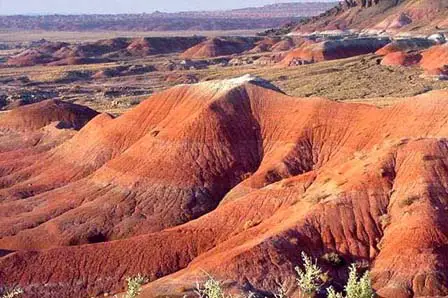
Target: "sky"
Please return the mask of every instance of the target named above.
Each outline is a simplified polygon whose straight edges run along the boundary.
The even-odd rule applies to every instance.
[[[204,10],[214,10],[260,6],[267,4],[289,2],[308,2],[312,0],[213,0],[0,0],[0,15],[25,14],[49,14],[53,13],[68,14],[82,14],[86,13],[93,14],[124,13],[141,13],[145,12],[150,13],[155,11],[170,12]],[[335,0],[319,0],[322,2]]]

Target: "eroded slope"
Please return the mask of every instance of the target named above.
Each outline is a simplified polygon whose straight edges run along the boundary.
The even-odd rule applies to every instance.
[[[265,81],[248,77],[225,81],[215,81],[187,86],[179,86],[153,96],[133,110],[115,119],[99,115],[72,138],[35,162],[19,165],[8,177],[24,171],[17,183],[5,184],[1,192],[0,249],[15,251],[0,259],[0,280],[7,285],[21,284],[28,297],[84,297],[119,291],[125,276],[142,273],[150,277],[152,282],[144,289],[144,297],[186,294],[206,270],[219,278],[236,281],[232,287],[245,291],[276,291],[279,282],[286,284],[293,293],[294,266],[299,263],[300,250],[319,258],[327,252],[338,252],[346,262],[363,261],[371,266],[375,289],[384,297],[440,296],[448,294],[447,226],[448,160],[447,91],[431,92],[383,109],[363,104],[338,103],[319,98],[307,99],[289,97]],[[337,288],[343,281],[345,268],[323,265],[330,273]],[[24,187],[29,195],[17,200],[18,190]],[[80,173],[72,177],[61,174],[68,170]]]

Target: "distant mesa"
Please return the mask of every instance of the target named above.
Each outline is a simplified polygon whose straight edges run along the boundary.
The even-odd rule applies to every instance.
[[[0,28],[15,31],[25,30],[76,31],[133,31],[137,32],[154,31],[214,31],[243,30],[257,30],[261,28],[275,28],[292,21],[297,21],[305,17],[317,15],[336,5],[337,1],[329,2],[287,3],[231,10],[207,11],[192,11],[173,13],[156,12],[148,14],[115,14],[109,15],[105,14],[79,15],[47,15],[43,18],[39,16],[27,16],[23,15],[11,16],[0,16]]]

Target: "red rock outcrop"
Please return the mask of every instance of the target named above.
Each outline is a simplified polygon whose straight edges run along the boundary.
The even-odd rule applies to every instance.
[[[235,281],[234,287],[247,291],[275,291],[279,280],[289,287],[294,281],[293,267],[300,263],[300,250],[319,258],[327,252],[336,252],[349,264],[357,260],[370,264],[375,288],[382,297],[448,296],[447,222],[448,162],[447,91],[430,92],[383,109],[363,104],[339,103],[317,98],[305,99],[289,97],[264,80],[245,78],[178,86],[153,96],[134,109],[115,119],[105,115],[96,116],[72,138],[55,148],[30,159],[17,151],[13,162],[0,153],[0,250],[12,252],[0,258],[0,285],[19,285],[25,289],[25,297],[86,297],[119,291],[126,276],[142,272],[152,280],[144,290],[143,297],[181,296],[208,272],[219,278]],[[334,267],[321,263],[336,283],[343,282],[346,266]]]

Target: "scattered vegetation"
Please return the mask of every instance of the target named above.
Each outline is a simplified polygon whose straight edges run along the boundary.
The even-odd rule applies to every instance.
[[[198,284],[195,292],[199,298],[226,298],[226,297],[230,298],[232,296],[226,296],[222,287],[221,282],[217,281],[213,277],[209,276],[209,278],[204,284],[202,287]]]
[[[8,289],[10,290],[6,289],[4,290],[1,295],[0,298],[16,298],[20,297],[23,293],[23,289],[16,287],[17,288]]]
[[[346,297],[341,293],[337,293],[331,286],[327,290],[327,297],[330,298],[370,298],[374,297],[374,292],[371,285],[370,273],[367,270],[362,277],[358,277],[357,270],[356,266],[353,263],[350,267],[349,276],[347,283],[345,287]]]
[[[278,290],[278,293],[276,294],[274,294],[274,298],[288,298],[287,295],[286,291],[281,285]]]
[[[321,269],[317,264],[317,262],[313,262],[313,260],[302,251],[302,256],[303,264],[304,268],[303,269],[297,266],[295,269],[298,275],[297,284],[303,294],[310,297],[319,292],[323,284],[322,275],[323,273]]]
[[[384,214],[379,217],[379,222],[381,226],[381,227],[383,230],[388,226],[390,225],[391,221],[391,216],[388,214]]]
[[[401,201],[400,202],[400,207],[403,207],[410,206],[415,202],[419,200],[419,197],[417,196],[411,196]]]
[[[339,266],[343,265],[344,261],[343,260],[337,253],[331,252],[332,253],[327,253],[322,256],[321,258],[326,262],[335,267],[339,267]]]
[[[296,277],[297,285],[301,292],[301,297],[316,297],[326,285],[326,275],[317,264],[317,261],[313,261],[311,257],[302,252],[303,267],[295,267],[298,276]],[[358,276],[358,268],[357,264],[352,264],[349,268],[349,275],[347,283],[344,288],[344,293],[337,292],[332,286],[326,287],[327,298],[373,298],[375,295],[371,283],[370,272],[366,271],[362,276]],[[195,292],[199,298],[245,298],[241,296],[226,295],[220,282],[209,276],[208,280],[201,286],[198,284]],[[343,262],[342,258],[335,253],[329,253],[321,257],[336,262]],[[278,293],[274,294],[274,298],[288,298],[286,290],[280,286]],[[247,298],[259,297],[251,292]]]
[[[141,291],[141,286],[149,281],[148,280],[144,275],[139,274],[136,276],[127,278],[126,280],[127,284],[127,291],[125,297],[126,298],[133,298],[138,297]]]
[[[243,227],[244,230],[247,230],[260,224],[261,222],[261,220],[250,220],[246,221]]]

